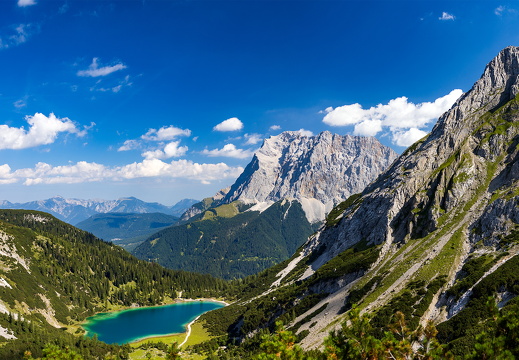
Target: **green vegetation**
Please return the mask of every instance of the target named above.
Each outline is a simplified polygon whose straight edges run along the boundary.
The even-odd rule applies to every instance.
[[[494,296],[499,293],[508,293],[509,297],[518,296],[519,290],[519,258],[513,257],[491,274],[481,280],[472,290],[472,295],[465,308],[447,321],[438,325],[438,329],[439,333],[438,338],[445,343],[449,343],[455,354],[463,354],[473,348],[476,340],[476,334],[486,329],[485,321],[491,318],[492,314],[487,304],[487,299]],[[519,299],[515,298],[508,303],[507,307],[516,308]]]
[[[133,251],[138,258],[156,262],[168,268],[192,271],[209,274],[227,279],[240,278],[257,273],[290,257],[295,251],[314,231],[308,222],[300,204],[296,202],[282,201],[271,206],[262,213],[249,211],[234,215],[237,208],[234,203],[206,211],[199,220],[166,229],[155,234]]]
[[[325,223],[327,227],[331,227],[337,225],[341,219],[340,214],[341,216],[344,212],[346,210],[355,204],[355,208],[359,206],[362,202],[361,195],[363,194],[359,193],[358,194],[354,194],[350,196],[350,197],[333,208],[326,218]]]
[[[454,286],[450,288],[447,292],[447,296],[452,296],[457,299],[474,284],[478,280],[482,277],[483,274],[487,271],[495,264],[498,259],[490,254],[485,254],[478,257],[472,256],[474,257],[469,258],[463,266],[461,271],[460,276]]]
[[[62,347],[66,346],[86,358],[91,358],[94,353],[101,357],[108,353],[127,354],[129,348],[105,344],[92,339],[83,339],[66,331],[68,325],[72,331],[77,329],[76,324],[94,313],[134,305],[152,305],[171,301],[181,291],[185,297],[206,297],[217,296],[231,287],[228,283],[210,276],[165,269],[156,264],[145,262],[137,259],[119,247],[96,238],[91,234],[60,221],[47,214],[34,211],[10,210],[0,210],[0,242],[4,251],[0,258],[1,267],[0,274],[9,286],[0,286],[0,298],[10,313],[0,315],[0,326],[15,332],[16,340],[1,341],[0,359],[21,359],[24,351],[28,349],[34,357],[42,357],[44,345],[53,343]],[[50,326],[49,321],[62,328]]]

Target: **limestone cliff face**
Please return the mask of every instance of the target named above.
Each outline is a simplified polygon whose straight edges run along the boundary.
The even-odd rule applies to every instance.
[[[394,162],[391,168],[364,191],[364,195],[359,201],[360,205],[346,210],[338,227],[325,229],[321,237],[333,239],[334,254],[363,239],[373,244],[392,244],[423,237],[438,229],[447,214],[461,213],[467,210],[467,201],[478,202],[480,207],[472,209],[471,219],[476,219],[478,214],[483,214],[485,207],[483,203],[500,187],[507,184],[511,187],[519,178],[519,166],[515,160],[519,156],[514,146],[519,133],[516,97],[518,93],[519,79],[519,47],[508,47],[488,64],[481,78],[440,119],[428,137],[416,143]]]
[[[262,146],[255,154],[252,160],[224,198],[223,204],[238,200],[251,204],[271,204],[284,198],[300,200],[308,219],[312,222],[323,220],[326,214],[336,204],[346,199],[352,194],[360,192],[394,161],[397,155],[393,150],[383,145],[374,137],[356,137],[347,135],[343,136],[326,132],[310,137],[294,132],[287,131],[265,140]]]

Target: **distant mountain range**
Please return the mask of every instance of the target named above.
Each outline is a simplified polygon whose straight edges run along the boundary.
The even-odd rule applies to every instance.
[[[139,214],[133,213],[101,213],[92,216],[85,220],[79,222],[76,226],[81,229],[90,232],[96,236],[106,241],[110,241],[122,247],[128,251],[132,251],[135,247],[144,241],[149,236],[161,230],[178,223],[179,218],[175,216],[162,213],[143,213]]]
[[[12,203],[8,201],[0,201],[0,208],[7,209],[19,209],[43,211],[51,214],[59,219],[74,225],[94,215],[101,213],[161,213],[179,217],[189,208],[199,200],[185,199],[180,201],[172,206],[167,206],[157,203],[151,203],[145,202],[134,197],[122,198],[115,200],[93,200],[67,199],[60,196],[57,196],[49,199],[22,203]]]

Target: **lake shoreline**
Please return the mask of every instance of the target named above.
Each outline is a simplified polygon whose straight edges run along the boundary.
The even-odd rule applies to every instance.
[[[115,310],[100,312],[93,315],[91,317],[101,314],[106,314],[129,311],[149,308],[153,308],[171,305],[187,303],[215,303],[223,305],[224,307],[229,305],[229,303],[223,300],[219,300],[214,298],[198,298],[194,299],[188,298],[176,298],[161,304],[146,306],[135,305]],[[127,344],[133,344],[154,339],[167,338],[173,336],[180,336],[184,334],[188,334],[182,343],[183,344],[188,340],[191,327],[199,318],[201,314],[190,322],[183,325],[185,331],[165,334],[150,335],[127,342]],[[78,325],[86,332],[85,336],[90,331],[82,325],[88,324],[88,318]]]

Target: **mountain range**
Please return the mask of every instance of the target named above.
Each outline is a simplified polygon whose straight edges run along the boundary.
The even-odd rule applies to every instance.
[[[43,211],[51,214],[59,219],[74,225],[96,214],[103,213],[162,213],[179,217],[190,207],[199,201],[191,199],[184,199],[171,206],[167,206],[157,203],[151,203],[145,202],[134,197],[122,198],[115,200],[95,200],[67,199],[60,196],[56,196],[48,199],[23,203],[13,203],[4,200],[0,202],[0,208],[5,209],[21,209]]]
[[[338,167],[312,159],[310,147],[348,153],[348,150],[318,143],[344,144],[348,141],[327,133],[305,139],[289,133],[267,141],[232,188],[187,210],[195,215],[185,223],[159,231],[138,247],[139,251],[158,249],[148,260],[158,261],[162,253],[220,269],[245,259],[258,271],[251,252],[256,245],[267,251],[284,242],[287,254],[295,247],[295,253],[288,259],[255,275],[230,282],[202,275],[164,269],[157,264],[139,261],[123,250],[41,212],[15,210],[0,210],[0,331],[5,340],[0,347],[1,358],[19,359],[28,348],[40,357],[43,344],[49,342],[90,354],[126,356],[125,349],[82,340],[56,327],[72,326],[96,311],[135,304],[156,304],[185,292],[194,297],[222,295],[233,304],[201,316],[194,325],[204,329],[206,341],[186,350],[215,358],[240,359],[271,351],[272,358],[294,348],[297,340],[311,359],[322,359],[323,340],[331,334],[345,355],[351,349],[354,332],[367,339],[381,338],[389,334],[403,338],[416,328],[420,338],[437,339],[457,359],[473,353],[484,359],[494,351],[494,358],[512,358],[519,355],[516,327],[519,322],[519,98],[519,47],[505,47],[486,67],[481,77],[438,121],[431,133],[411,146],[368,185],[335,205],[321,221],[316,221],[337,190],[324,184],[318,188],[319,179],[344,184],[348,166]],[[312,225],[320,227],[300,247],[293,233],[311,232]],[[421,358],[418,341],[402,349],[414,355],[405,358]],[[337,175],[320,175],[320,169],[341,169]],[[299,144],[276,147],[287,136]],[[508,330],[499,338],[492,338],[500,326]],[[270,232],[277,234],[277,244],[271,242]],[[300,199],[308,199],[317,206],[307,206]],[[487,338],[489,347],[477,346]],[[219,256],[208,257],[198,256],[212,252]],[[286,326],[276,330],[278,320]],[[365,314],[362,320],[355,319],[356,314]],[[217,263],[222,257],[233,261]]]

